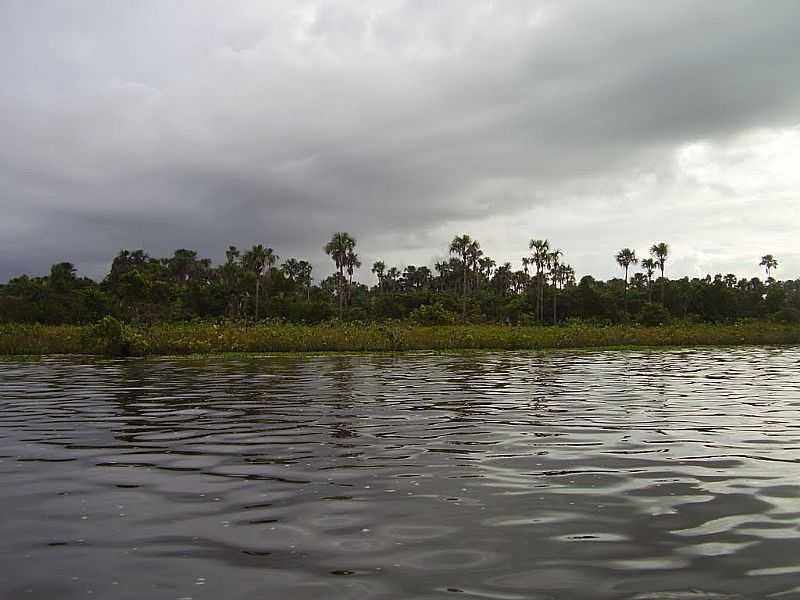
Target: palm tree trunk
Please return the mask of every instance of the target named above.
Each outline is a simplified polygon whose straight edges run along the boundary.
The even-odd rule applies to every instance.
[[[270,276],[269,271],[267,271],[266,280],[267,287],[265,290],[265,300],[268,304],[269,296],[269,288]]]
[[[661,302],[663,306],[665,303],[665,286],[664,269],[664,265],[662,264],[660,265],[661,275]]]
[[[553,285],[553,325],[557,325],[557,289],[555,283]]]
[[[463,262],[463,278],[462,301],[462,314],[463,318],[466,318],[466,305],[467,283],[467,259],[465,254],[462,258]]]
[[[339,277],[337,277],[337,292],[339,308],[339,319],[341,319],[343,315],[343,292],[342,287],[343,273],[343,269],[341,265],[339,268]]]
[[[348,306],[352,304],[352,275],[349,275],[348,279],[347,294],[347,300]]]
[[[259,307],[260,285],[260,278],[257,274],[256,279],[256,289],[255,312],[255,321],[258,321],[259,317]]]
[[[543,325],[544,323],[544,291],[546,287],[546,276],[543,271],[542,273],[540,287],[540,320]]]
[[[628,278],[628,267],[626,264],[625,271],[625,277],[624,298],[624,310],[627,314],[627,300]]]

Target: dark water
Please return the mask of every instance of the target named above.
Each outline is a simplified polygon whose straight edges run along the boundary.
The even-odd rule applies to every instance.
[[[349,598],[800,598],[800,349],[722,349],[716,350],[563,354],[490,353],[465,356],[448,355],[358,356],[302,359],[109,361],[53,360],[0,364],[0,598],[124,598],[128,599]]]

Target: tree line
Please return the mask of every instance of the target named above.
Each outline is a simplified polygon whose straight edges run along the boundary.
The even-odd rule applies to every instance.
[[[259,244],[243,251],[232,245],[225,252],[225,263],[216,265],[193,250],[179,249],[170,257],[154,258],[142,250],[121,250],[113,260],[108,274],[99,282],[78,275],[70,262],[56,263],[44,277],[19,276],[0,286],[0,322],[91,323],[109,315],[128,322],[145,323],[202,319],[262,320],[267,318],[312,323],[333,319],[371,321],[406,318],[425,324],[453,323],[459,321],[546,325],[576,319],[599,323],[640,322],[652,326],[675,319],[712,322],[731,322],[748,317],[800,322],[800,280],[777,281],[772,275],[779,263],[770,253],[760,259],[767,278],[739,278],[733,274],[674,279],[665,276],[671,248],[664,242],[652,244],[648,257],[640,260],[633,249],[623,248],[614,257],[623,277],[602,281],[587,274],[577,281],[574,269],[564,260],[564,253],[545,239],[531,239],[519,270],[507,262],[500,264],[485,254],[479,242],[466,234],[455,236],[448,246],[448,258],[434,264],[433,270],[424,265],[388,266],[378,259],[370,267],[378,282],[371,286],[357,281],[356,274],[362,267],[355,238],[346,232],[336,232],[322,248],[334,264],[333,274],[315,282],[309,261],[291,257],[283,260],[272,248]]]

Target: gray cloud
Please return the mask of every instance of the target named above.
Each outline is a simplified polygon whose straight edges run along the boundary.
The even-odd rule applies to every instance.
[[[754,270],[747,258],[769,251],[784,257],[785,277],[800,261],[785,228],[800,225],[787,191],[762,172],[769,161],[758,153],[751,131],[792,132],[800,125],[800,6],[795,2],[462,2],[238,2],[136,2],[58,3],[10,0],[0,6],[0,186],[0,280],[23,271],[41,271],[58,259],[74,260],[85,273],[100,275],[120,247],[144,247],[158,256],[186,246],[218,259],[228,244],[269,243],[283,256],[304,255],[327,270],[321,246],[333,230],[346,229],[358,237],[365,262],[377,257],[424,262],[441,255],[451,235],[467,229],[499,260],[519,258],[529,237],[550,237],[567,251],[578,270],[609,274],[615,269],[609,255],[618,247],[669,238],[677,252],[675,267],[690,275],[701,270]],[[699,140],[717,149],[703,158],[727,173],[713,181],[687,175],[677,158],[682,148]],[[758,181],[747,188],[736,187],[737,162]],[[752,221],[758,205],[783,218]]]

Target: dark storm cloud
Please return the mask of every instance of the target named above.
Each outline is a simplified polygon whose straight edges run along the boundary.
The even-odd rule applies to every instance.
[[[10,0],[0,6],[0,198],[0,281],[22,271],[41,271],[54,261],[68,259],[96,276],[120,247],[143,247],[158,255],[186,246],[218,259],[228,244],[268,243],[283,256],[302,255],[322,264],[321,246],[333,230],[346,229],[358,236],[364,257],[407,255],[422,262],[442,250],[449,236],[465,227],[484,240],[514,240],[520,254],[534,230],[506,233],[507,222],[538,229],[538,218],[577,219],[588,210],[604,213],[627,210],[611,201],[643,173],[655,174],[661,193],[672,184],[675,150],[700,139],[723,144],[755,128],[796,128],[800,103],[800,6],[795,2],[552,2],[309,2],[305,3],[137,2],[57,3]],[[690,235],[695,221],[714,216],[700,193],[691,207],[659,221],[665,235]],[[612,219],[601,232],[563,233],[587,267],[595,267],[588,253],[624,222]]]

